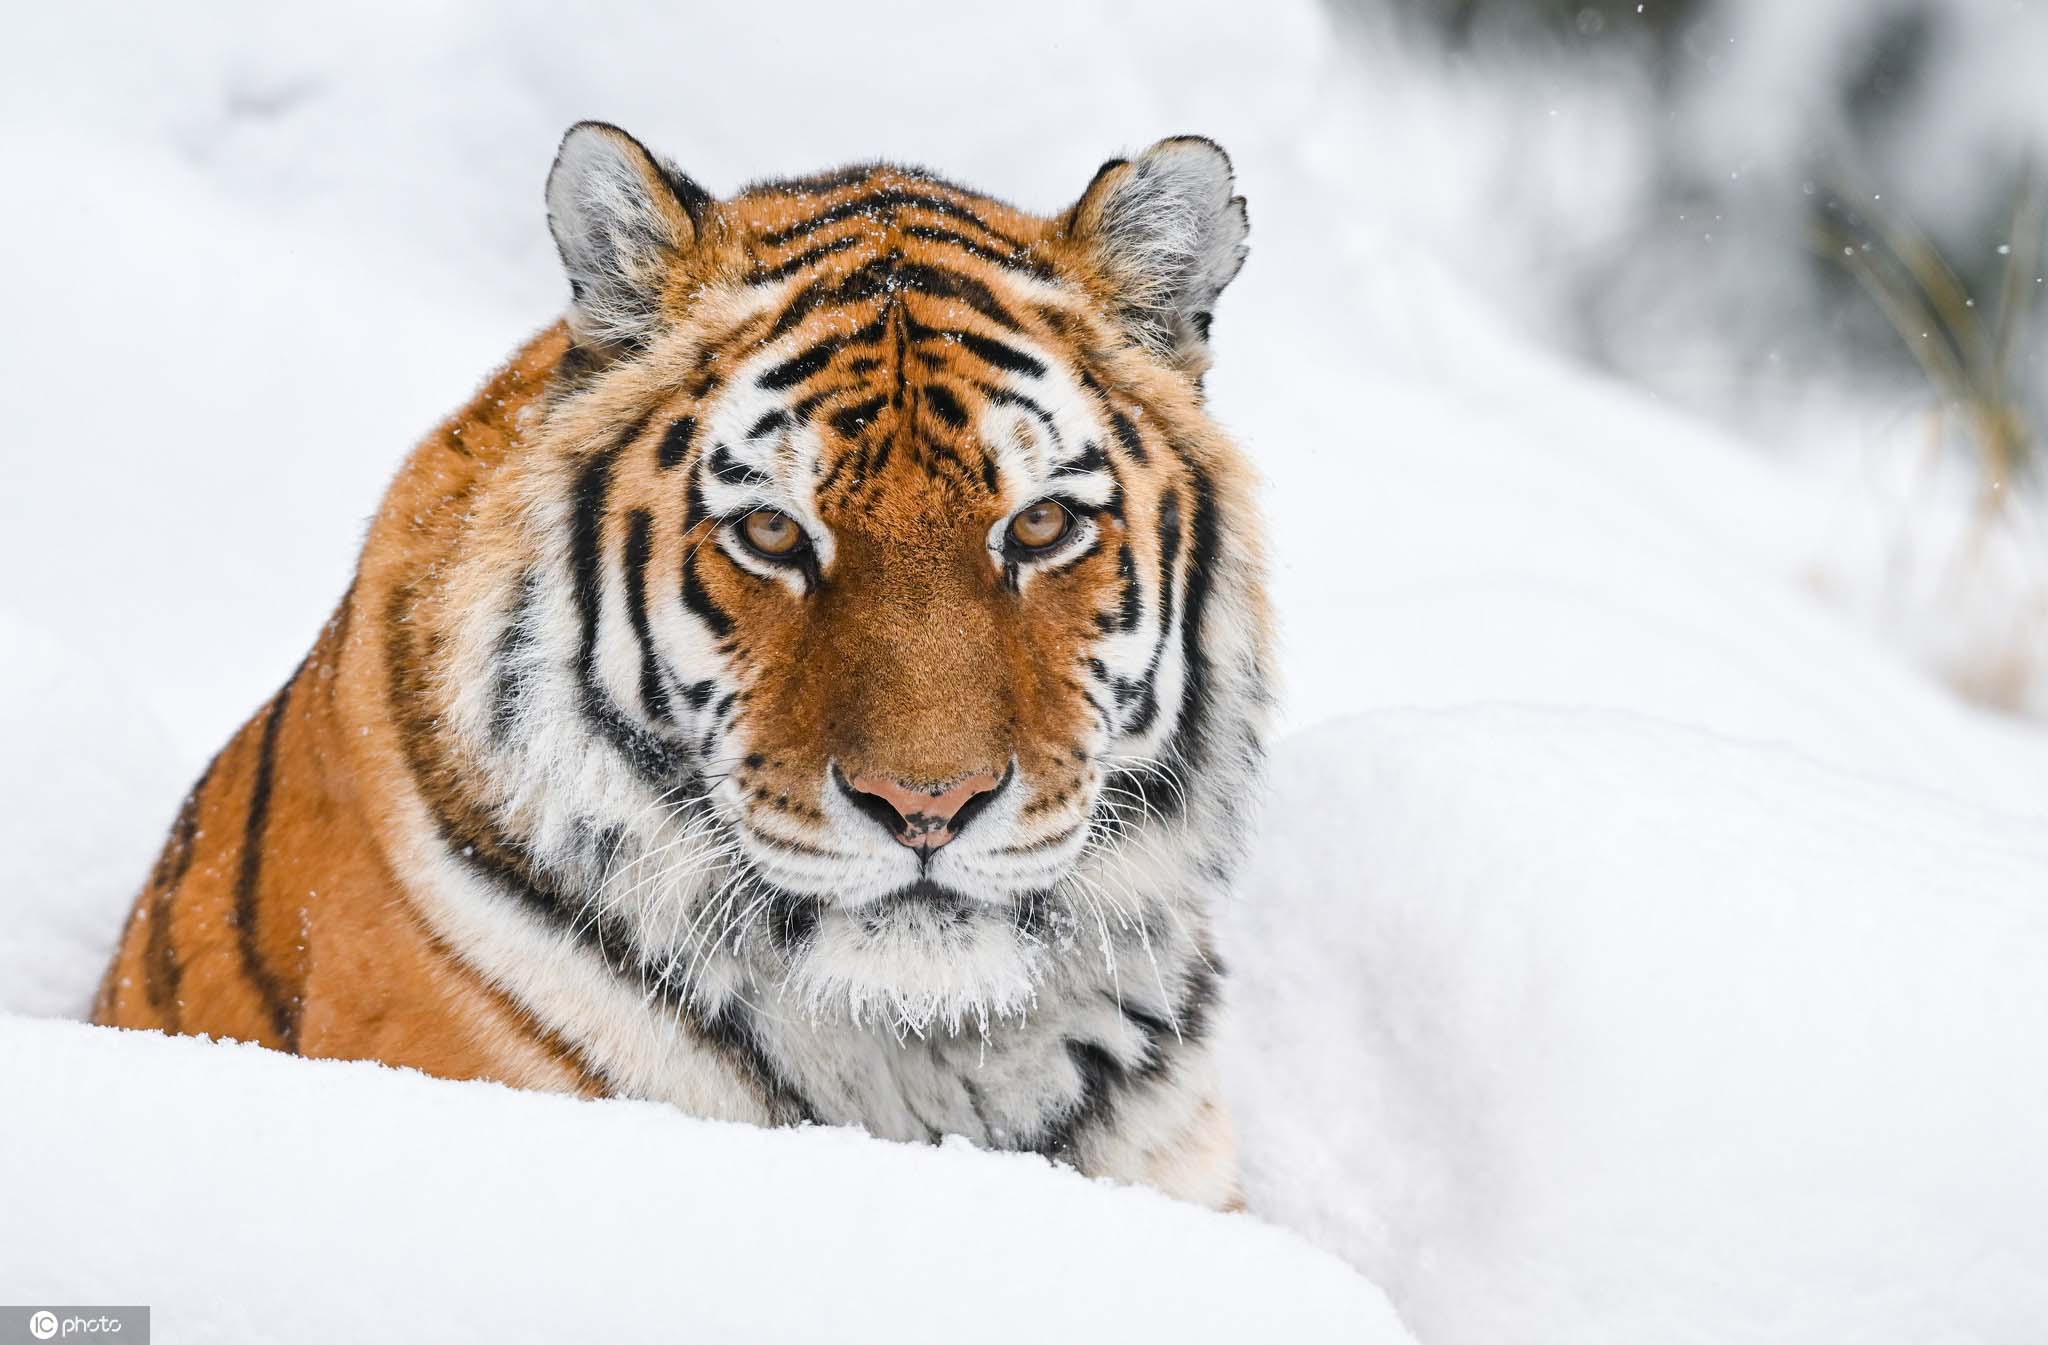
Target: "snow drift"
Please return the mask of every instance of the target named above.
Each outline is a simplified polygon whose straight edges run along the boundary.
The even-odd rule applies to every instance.
[[[147,1301],[163,1341],[602,1341],[659,1338],[736,1342],[1166,1339],[1407,1342],[1382,1295],[1333,1258],[1251,1218],[1214,1216],[1151,1193],[1096,1185],[1035,1158],[879,1143],[843,1129],[780,1133],[684,1118],[663,1104],[595,1103],[438,1080],[368,1064],[302,1061],[259,1049],[15,1019],[0,1025],[0,1069],[12,1091],[0,1178],[9,1194],[4,1289],[13,1301]]]
[[[2048,1181],[2039,1122],[2048,1111],[2048,832],[2037,819],[2003,815],[1826,768],[1796,754],[1621,714],[1491,709],[1374,715],[1329,725],[1279,751],[1270,825],[1225,945],[1246,958],[1230,1073],[1243,1117],[1252,1204],[1344,1254],[1385,1287],[1420,1340],[1435,1342],[2023,1341],[2048,1324]]]

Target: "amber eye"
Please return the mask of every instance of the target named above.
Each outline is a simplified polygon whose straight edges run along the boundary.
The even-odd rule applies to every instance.
[[[1036,551],[1048,548],[1066,536],[1072,524],[1072,518],[1066,508],[1056,501],[1044,500],[1027,507],[1014,517],[1009,528],[1010,539],[1018,546],[1026,550]]]
[[[740,533],[749,546],[762,555],[773,558],[785,558],[797,552],[805,542],[805,535],[800,525],[788,515],[774,509],[760,509],[746,516],[740,523]]]

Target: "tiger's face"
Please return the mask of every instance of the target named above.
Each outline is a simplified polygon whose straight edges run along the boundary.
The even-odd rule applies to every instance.
[[[692,465],[707,517],[695,563],[706,606],[726,614],[739,695],[712,748],[732,762],[717,794],[753,864],[769,882],[857,909],[905,899],[1009,903],[1051,886],[1079,855],[1107,776],[1103,758],[1118,729],[1112,677],[1145,675],[1111,640],[1125,600],[1118,559],[1155,549],[1130,518],[1156,529],[1156,489],[1126,493],[1103,446],[1114,432],[1085,405],[1076,373],[1041,335],[984,321],[968,328],[949,302],[906,291],[882,313],[880,300],[831,315],[789,354],[777,347],[736,373],[734,393],[706,408],[710,444]]]
[[[681,936],[740,947],[758,923],[790,980],[814,993],[957,1014],[961,1003],[1020,1007],[1087,918],[1155,926],[1173,917],[1174,885],[1199,886],[1229,850],[1257,752],[1267,632],[1246,473],[1200,406],[1210,310],[1243,258],[1244,212],[1221,152],[1204,140],[1166,141],[1136,161],[1107,164],[1075,208],[1047,220],[923,175],[885,166],[758,186],[719,202],[612,127],[572,130],[549,182],[550,220],[571,279],[573,350],[548,421],[560,468],[540,510],[575,610],[575,703],[596,744],[630,767],[576,829],[613,837],[641,871],[631,907],[644,956]]]

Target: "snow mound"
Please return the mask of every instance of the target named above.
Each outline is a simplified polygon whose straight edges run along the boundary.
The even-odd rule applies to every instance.
[[[0,1017],[0,1071],[10,1095],[0,1177],[13,1213],[0,1225],[0,1261],[10,1302],[145,1302],[164,1341],[598,1341],[667,1338],[709,1342],[1150,1340],[1335,1342],[1400,1345],[1410,1340],[1377,1290],[1332,1257],[1248,1216],[1218,1216],[1146,1191],[1090,1182],[1036,1158],[884,1143],[847,1130],[774,1131],[689,1119],[662,1104],[586,1101],[434,1079],[369,1063],[307,1062],[253,1047]]]
[[[2035,1341],[2048,1317],[2048,1171],[2039,1127],[2048,1110],[2048,827],[1824,767],[1784,748],[1756,746],[1620,714],[1474,708],[1356,717],[1290,740],[1276,756],[1267,830],[1229,921],[1227,949],[1243,950],[1228,1067],[1241,1119],[1252,1206],[1340,1252],[1385,1288],[1419,1338],[1431,1342]]]

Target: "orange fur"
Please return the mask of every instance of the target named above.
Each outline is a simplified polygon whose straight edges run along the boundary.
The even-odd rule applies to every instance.
[[[558,327],[536,339],[459,414],[417,449],[394,485],[366,548],[357,583],[277,698],[238,732],[194,788],[134,912],[94,1007],[94,1022],[229,1037],[318,1057],[383,1060],[439,1075],[595,1093],[600,1090],[574,1056],[432,934],[412,909],[380,834],[388,823],[387,795],[405,789],[380,686],[386,653],[383,629],[358,615],[451,553],[462,525],[455,511],[512,446],[511,415],[534,398],[567,344]]]

